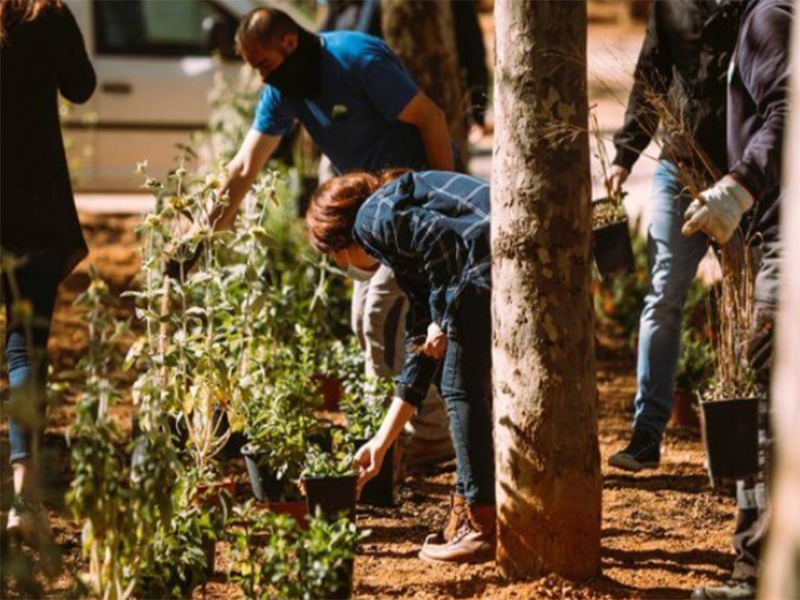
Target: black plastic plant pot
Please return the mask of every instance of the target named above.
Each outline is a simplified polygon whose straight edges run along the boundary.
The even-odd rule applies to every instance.
[[[204,536],[202,542],[203,551],[206,559],[205,571],[205,575],[209,578],[213,577],[215,571],[216,551],[216,540],[208,535],[208,537]]]
[[[317,447],[324,452],[328,453],[332,452],[333,442],[332,432],[331,428],[322,428],[314,431],[306,435],[306,442]]]
[[[241,453],[245,460],[246,469],[250,480],[254,495],[259,501],[266,501],[271,498],[275,499],[279,489],[279,483],[268,465],[264,464],[261,459],[263,455],[253,448],[250,444],[246,444],[241,448]]]
[[[391,507],[395,506],[394,464],[395,462],[395,443],[390,447],[385,456],[381,469],[377,475],[365,484],[362,490],[360,498],[360,502],[371,505],[381,507]],[[354,445],[356,451],[366,444],[369,440],[354,440]]]
[[[703,412],[703,434],[708,462],[708,468],[712,486],[718,490],[728,490],[731,486],[724,480],[739,480],[758,474],[758,448],[759,398],[753,398],[706,401],[701,404]]]
[[[618,274],[634,273],[635,269],[631,238],[627,219],[597,228],[593,230],[593,248],[596,265],[603,279],[607,280]]]
[[[304,477],[303,481],[308,509],[309,517],[313,517],[316,513],[317,506],[321,509],[323,516],[330,522],[336,521],[344,515],[352,522],[355,522],[356,510],[356,489],[357,475],[352,475],[335,477]]]

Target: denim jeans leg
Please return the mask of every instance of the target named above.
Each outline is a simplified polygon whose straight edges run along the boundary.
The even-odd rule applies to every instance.
[[[3,282],[7,321],[9,325],[5,347],[9,376],[9,423],[10,463],[32,457],[34,432],[43,430],[46,406],[47,344],[61,271],[61,259],[52,252],[30,256],[28,262],[19,268],[13,275],[20,298],[12,297],[8,278],[4,275]],[[28,301],[33,313],[27,323],[14,315],[15,300]]]
[[[685,212],[692,199],[683,189],[674,166],[663,159],[658,165],[654,174],[648,240],[650,287],[640,319],[637,371],[638,389],[635,401],[634,427],[645,429],[662,438],[673,407],[674,385],[680,348],[682,313],[687,294],[700,262],[707,251],[708,239],[703,233],[686,238],[681,232]]]
[[[469,504],[493,505],[495,501],[491,395],[491,323],[490,292],[481,290],[464,292],[460,299],[457,319],[448,332],[448,347],[445,357],[441,381],[442,395],[447,406],[456,455],[457,491],[463,494]]]

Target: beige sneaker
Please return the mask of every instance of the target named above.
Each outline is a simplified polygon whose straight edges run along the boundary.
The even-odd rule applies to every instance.
[[[493,561],[495,557],[497,537],[496,530],[496,507],[492,505],[468,505],[465,522],[451,540],[443,544],[425,543],[419,554],[419,558],[429,563],[480,563]]]
[[[53,538],[47,513],[41,502],[34,502],[17,494],[8,513],[6,529],[8,534],[18,536],[27,544],[33,547],[41,547]]]
[[[441,530],[428,535],[425,541],[425,545],[431,544],[440,545],[449,542],[457,533],[466,521],[466,512],[467,506],[466,499],[462,496],[458,494],[452,494],[450,504],[450,510],[447,521]]]

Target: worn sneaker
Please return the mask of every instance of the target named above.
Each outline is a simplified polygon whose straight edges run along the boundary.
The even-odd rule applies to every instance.
[[[714,586],[704,586],[695,588],[691,596],[691,600],[753,600],[756,596],[756,588],[753,582],[738,580],[732,580],[725,584]]]
[[[52,535],[47,512],[41,503],[29,500],[20,495],[16,495],[8,514],[6,530],[9,535],[19,536],[24,542],[33,547],[40,547],[50,540]]]
[[[426,545],[431,544],[441,545],[449,542],[453,539],[465,522],[467,517],[467,502],[464,496],[457,494],[452,494],[450,502],[450,511],[446,521],[440,530],[427,536],[425,542]]]
[[[609,465],[615,467],[625,470],[634,472],[638,472],[644,469],[651,469],[658,468],[660,461],[660,440],[655,434],[643,429],[636,429],[633,434],[633,438],[627,447],[623,450],[613,455],[609,459]]]
[[[494,561],[497,542],[496,525],[496,507],[492,505],[467,505],[466,518],[460,528],[450,540],[442,544],[438,544],[426,541],[419,554],[419,558],[426,562],[433,563],[466,563],[473,564]]]

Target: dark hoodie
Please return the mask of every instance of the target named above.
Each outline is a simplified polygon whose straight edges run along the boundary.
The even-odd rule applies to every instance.
[[[728,155],[731,174],[753,194],[756,206],[748,216],[750,235],[759,234],[766,239],[776,239],[778,232],[778,215],[781,196],[782,147],[785,123],[789,108],[787,94],[790,78],[790,33],[792,26],[793,1],[789,0],[743,0],[740,29],[729,80],[728,103]]]
[[[687,133],[709,155],[719,172],[727,168],[725,135],[726,77],[736,37],[738,2],[724,0],[719,4],[714,0],[655,0],[644,42],[638,59],[624,123],[613,139],[617,150],[614,163],[629,170],[650,142],[659,125],[658,113],[650,100],[654,94],[664,99],[672,113],[681,113]],[[692,152],[681,152],[685,144],[673,139],[661,157],[692,164],[698,157]]]

